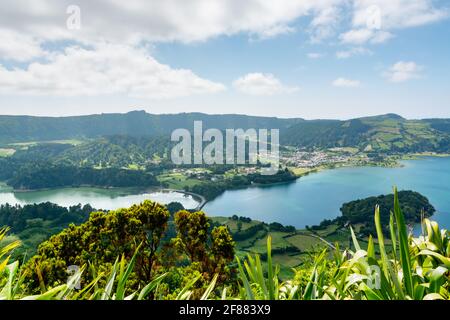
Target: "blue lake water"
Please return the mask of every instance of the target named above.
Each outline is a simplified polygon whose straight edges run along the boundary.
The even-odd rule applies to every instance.
[[[306,225],[314,225],[319,223],[324,219],[334,218],[340,215],[340,208],[343,203],[358,199],[384,194],[392,193],[393,186],[397,186],[399,190],[413,190],[425,195],[435,207],[437,212],[433,218],[440,223],[441,227],[450,228],[450,158],[426,157],[420,160],[408,161],[402,161],[403,167],[393,168],[369,167],[345,168],[324,171],[299,178],[295,183],[259,188],[251,188],[239,190],[228,191],[205,206],[204,211],[211,215],[218,215],[229,216],[234,214],[268,222],[276,221],[288,225],[293,225],[301,229]]]
[[[328,170],[303,177],[290,184],[228,191],[205,206],[203,210],[209,215],[230,216],[236,214],[267,222],[277,222],[302,228],[306,225],[315,225],[326,219],[334,218],[340,215],[340,208],[343,203],[362,198],[391,193],[394,184],[401,190],[412,190],[417,191],[428,197],[437,210],[434,219],[440,223],[441,227],[450,228],[450,158],[427,157],[420,160],[402,162],[403,167],[395,168],[363,167]],[[124,207],[149,199],[163,203],[175,201],[181,202],[186,208],[193,208],[198,204],[192,197],[174,192],[162,192],[158,191],[142,193],[127,189],[69,188],[18,193],[14,193],[3,185],[0,185],[0,203],[21,204],[36,203],[48,201],[64,206],[90,203],[94,208],[113,209]]]

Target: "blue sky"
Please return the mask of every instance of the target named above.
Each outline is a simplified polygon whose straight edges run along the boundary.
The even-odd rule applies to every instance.
[[[39,5],[31,6],[24,1],[5,0],[0,6],[0,114],[67,115],[145,110],[152,113],[200,112],[211,113],[233,113],[285,117],[322,118],[348,118],[386,113],[397,113],[408,118],[450,117],[450,6],[444,1],[418,0],[282,0],[270,3],[261,0],[237,1],[176,1],[99,1],[94,5],[88,1],[78,1],[76,11],[68,10],[71,1],[39,0]],[[75,28],[68,28],[68,20]]]

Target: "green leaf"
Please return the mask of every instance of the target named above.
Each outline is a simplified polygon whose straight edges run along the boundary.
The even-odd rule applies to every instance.
[[[394,214],[398,231],[399,238],[400,258],[403,274],[403,280],[406,290],[407,294],[411,297],[413,297],[413,287],[414,289],[413,281],[411,263],[410,257],[409,242],[406,223],[402,212],[400,207],[397,188],[394,188]]]
[[[247,277],[242,267],[240,260],[238,256],[236,256],[236,258],[238,265],[239,275],[242,282],[244,286],[246,294],[246,298],[249,300],[254,300],[255,298],[249,282]]]
[[[268,282],[269,300],[274,300],[275,298],[275,293],[274,276],[272,260],[271,251],[271,247],[272,237],[269,235],[267,239],[267,254],[268,274]]]
[[[165,273],[161,275],[154,279],[142,289],[138,297],[138,300],[142,300],[146,298],[160,283],[168,274],[169,273]]]
[[[216,274],[208,287],[200,299],[201,300],[207,300],[212,291],[213,291],[216,284],[218,278],[218,274]]]
[[[355,247],[355,251],[357,251],[361,250],[359,243],[354,232],[352,227],[350,227],[351,235],[354,247]]]

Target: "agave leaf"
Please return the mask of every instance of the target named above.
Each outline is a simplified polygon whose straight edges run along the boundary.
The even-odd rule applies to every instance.
[[[436,293],[429,293],[431,294],[427,294],[423,299],[424,300],[445,300],[440,294]]]
[[[112,295],[112,291],[117,272],[119,260],[117,258],[113,266],[111,273],[104,290],[101,296],[101,300],[108,300],[113,298]]]
[[[256,268],[256,272],[258,279],[258,283],[260,284],[261,288],[261,289],[266,297],[268,296],[268,292],[265,279],[264,278],[264,274],[262,265],[260,259],[259,255],[256,255],[256,262],[255,260]]]
[[[91,291],[91,289],[95,288],[97,284],[103,276],[103,273],[100,274],[82,289],[78,292],[71,296],[71,300],[77,300],[81,299],[82,300],[86,300],[86,299],[90,300],[92,298],[88,298],[88,296]]]
[[[441,286],[445,283],[446,279],[445,278],[445,274],[449,271],[448,269],[441,266],[439,266],[430,273],[430,286],[429,291],[432,293],[439,293]]]
[[[400,207],[397,188],[394,188],[394,214],[396,222],[399,238],[400,260],[402,266],[403,278],[404,283],[407,294],[411,297],[413,297],[413,282],[412,271],[410,256],[409,243],[406,223],[402,212]]]
[[[369,237],[367,253],[368,258],[371,258],[375,259],[375,247],[374,242],[371,234]]]
[[[269,299],[274,301],[275,297],[275,290],[274,277],[273,266],[272,262],[271,249],[272,237],[269,235],[267,239],[267,255],[268,275],[268,283]]]
[[[216,284],[218,278],[218,274],[216,274],[210,284],[207,288],[206,290],[200,299],[201,300],[208,300],[208,298],[213,290]]]
[[[354,232],[352,227],[350,226],[351,235],[354,247],[355,247],[355,251],[357,251],[361,250],[361,248]]]
[[[161,275],[154,279],[142,289],[138,297],[138,300],[142,300],[146,298],[160,283],[168,274],[169,273],[165,273]]]
[[[371,288],[365,283],[363,281],[360,286],[362,291],[365,293],[367,300],[383,300],[383,297],[378,294]]]
[[[432,256],[436,258],[448,268],[450,268],[450,258],[445,257],[442,255],[438,253],[428,250],[423,250],[418,254],[421,255]]]
[[[19,265],[18,261],[16,261],[6,267],[6,269],[8,272],[8,279],[6,283],[0,293],[0,297],[4,297],[4,299],[11,300],[14,298],[14,287],[13,283],[15,282],[17,273],[19,269]]]
[[[254,300],[255,298],[249,282],[247,277],[242,267],[240,260],[238,256],[236,256],[236,258],[238,265],[239,275],[242,282],[243,283],[246,294],[246,298],[249,300]]]
[[[380,210],[377,204],[375,211],[375,224],[377,233],[377,237],[381,256],[382,262],[381,260],[382,267],[384,274],[384,279],[390,279],[394,284],[397,294],[400,299],[404,299],[404,294],[402,290],[396,273],[392,268],[389,260],[386,253],[384,241],[384,237],[381,224],[380,215]]]
[[[193,279],[186,285],[183,288],[178,295],[177,294],[176,300],[188,300],[192,293],[190,290],[193,285],[200,279],[201,275],[199,275]]]
[[[390,220],[389,224],[391,240],[392,244],[392,250],[395,261],[397,258],[397,239],[395,230],[394,219],[395,219],[393,214],[391,212],[390,216]]]
[[[430,221],[429,219],[425,219],[425,223],[427,232],[427,234],[429,241],[433,243],[438,249],[439,251],[443,250],[443,244],[441,234],[441,232],[438,225],[435,221]]]
[[[22,300],[54,300],[58,294],[58,293],[65,290],[67,286],[66,284],[55,287],[44,293],[39,295],[27,296],[21,299]]]
[[[121,271],[118,279],[118,283],[116,291],[116,299],[118,300],[122,300],[124,299],[126,283],[134,268],[137,255],[141,246],[142,246],[142,242],[136,249],[135,252],[132,257],[125,270],[123,272],[124,268],[125,260],[122,256],[121,267]]]
[[[227,300],[227,287],[224,287],[221,295],[221,300]]]
[[[64,298],[72,293],[77,283],[80,281],[82,274],[84,271],[85,266],[83,266],[83,267],[72,275],[68,280],[65,288],[59,292],[56,298],[59,300],[64,299]]]

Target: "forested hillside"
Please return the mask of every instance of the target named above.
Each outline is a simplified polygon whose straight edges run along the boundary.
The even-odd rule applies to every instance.
[[[159,115],[149,114],[143,111],[135,111],[124,114],[110,114],[64,117],[42,117],[20,116],[0,116],[0,143],[74,139],[96,138],[104,136],[116,135],[141,136],[152,136],[169,135],[174,129],[183,128],[193,130],[193,121],[203,121],[204,128],[216,128],[222,130],[229,128],[241,128],[245,129],[252,128],[276,128],[283,129],[302,120],[300,119],[285,119],[239,115],[210,115],[199,113],[188,113]]]
[[[202,121],[205,129],[209,128],[226,129],[251,128],[280,129],[281,144],[305,148],[356,147],[362,150],[380,152],[450,152],[450,119],[407,120],[394,114],[347,120],[304,120],[300,118],[286,119],[237,115],[210,115],[199,113],[192,113],[159,115],[149,114],[143,111],[135,111],[124,114],[107,114],[58,118],[19,116],[0,116],[0,143],[4,144],[21,142],[61,140],[66,139],[95,139],[107,136],[156,137],[170,139],[171,132],[178,128],[185,128],[193,131],[193,121]]]
[[[397,115],[390,114],[385,116],[369,117],[344,121],[331,121],[327,120],[307,121],[296,124],[285,131],[282,139],[283,143],[300,147],[313,148],[355,147],[368,152],[450,152],[450,120],[407,120]]]
[[[323,230],[333,225],[341,228],[352,225],[361,237],[367,237],[371,234],[376,233],[376,227],[373,218],[373,208],[377,206],[379,207],[380,220],[382,224],[382,231],[388,239],[392,236],[389,229],[390,217],[394,209],[394,194],[367,197],[369,198],[360,199],[344,203],[340,209],[342,215],[333,220],[326,219],[320,223],[320,225],[309,228],[314,231]],[[429,202],[428,198],[417,192],[407,190],[399,191],[397,196],[400,202],[400,208],[404,213],[404,218],[406,223],[411,226],[419,223],[425,218],[431,217],[436,211],[433,205]]]

